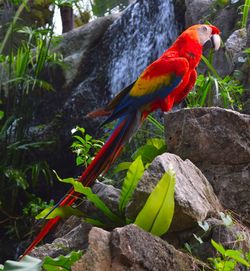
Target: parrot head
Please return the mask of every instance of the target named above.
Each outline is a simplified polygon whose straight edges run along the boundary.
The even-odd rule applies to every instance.
[[[202,46],[209,41],[214,49],[217,50],[220,48],[221,40],[220,35],[219,37],[220,31],[217,27],[216,27],[212,25],[199,24],[197,25],[192,26],[185,31],[183,32],[185,33],[187,31],[189,35],[193,36],[196,40],[198,37],[199,42]]]

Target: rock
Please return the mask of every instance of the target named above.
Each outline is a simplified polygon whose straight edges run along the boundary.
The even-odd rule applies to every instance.
[[[100,197],[105,203],[110,210],[115,213],[119,213],[119,206],[120,190],[111,185],[109,185],[96,181],[92,187],[92,191]]]
[[[109,16],[97,18],[89,23],[64,34],[62,41],[56,49],[56,51],[61,53],[63,55],[67,68],[64,69],[65,74],[64,74],[66,81],[66,85],[70,86],[76,79],[79,74],[79,67],[81,63],[89,61],[85,57],[88,57],[88,51],[97,45],[103,34],[108,28],[117,18],[120,15],[111,15]]]
[[[173,220],[169,231],[179,231],[190,228],[196,224],[196,222],[217,213],[221,208],[221,207],[215,195],[211,186],[204,176],[197,167],[188,160],[184,161],[179,157],[173,154],[165,153],[155,158],[155,159],[144,174],[142,178],[134,192],[132,199],[127,208],[126,213],[127,216],[134,219],[142,208],[151,192],[162,176],[169,168],[171,164],[176,175],[175,196],[175,210]]]
[[[60,255],[65,255],[69,253],[73,250],[82,250],[86,248],[88,239],[88,234],[92,226],[84,222],[83,222],[76,227],[72,229],[66,234],[61,237],[56,239],[50,244],[46,244],[36,248],[32,251],[30,255],[38,258],[43,259],[45,256],[56,257]]]
[[[246,221],[250,219],[250,207],[249,203],[250,187],[249,179],[250,169],[250,116],[233,111],[219,108],[197,108],[193,109],[184,109],[165,114],[166,132],[166,139],[168,151],[180,156],[183,159],[190,159],[204,174],[212,185],[217,196],[224,207],[236,212]]]
[[[206,220],[209,226],[209,230],[204,233],[204,230],[201,234],[201,230],[196,231],[196,236],[202,236],[203,243],[200,243],[196,240],[192,240],[194,241],[189,243],[192,248],[193,255],[204,261],[205,261],[210,257],[215,257],[216,251],[212,245],[210,240],[214,240],[218,243],[222,244],[225,249],[232,249],[239,250],[243,251],[247,253],[249,250],[250,237],[250,233],[248,229],[242,225],[236,222],[232,223],[232,225],[227,226],[220,220],[213,218]]]
[[[185,0],[186,12],[185,16],[186,18],[186,26],[188,26],[199,23],[200,20],[209,14],[212,8],[211,9],[211,4],[215,1],[211,0],[201,0],[203,1],[197,0]]]
[[[231,58],[232,60],[232,70],[239,69],[243,66],[246,61],[247,63],[247,57],[243,52],[244,49],[246,49],[247,39],[247,32],[245,28],[243,28],[235,31],[230,35],[225,44],[225,47],[227,52]]]
[[[90,231],[89,238],[89,245],[88,249],[81,259],[72,267],[72,271],[86,271],[111,271],[140,270],[145,270],[154,271],[161,270],[176,271],[187,270],[192,267],[197,268],[202,266],[202,264],[188,255],[174,249],[175,248],[161,239],[153,236],[134,225],[129,225],[122,228],[115,229],[110,233],[94,228]]]
[[[86,252],[80,260],[74,264],[71,268],[72,271],[107,271],[112,269],[110,269],[111,263],[111,255],[109,246],[110,238],[110,233],[99,228],[94,228],[90,231],[88,240],[89,245],[87,250]]]

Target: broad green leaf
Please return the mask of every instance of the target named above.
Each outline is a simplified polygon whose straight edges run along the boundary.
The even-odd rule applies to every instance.
[[[76,159],[76,165],[78,166],[83,164],[84,163],[84,159],[82,159],[79,155]]]
[[[160,138],[151,138],[147,139],[147,145],[152,145],[156,147],[158,149],[160,149],[165,148],[166,150],[166,144],[164,139]]]
[[[62,179],[58,176],[56,172],[54,171],[59,181],[66,183],[72,184],[74,188],[75,191],[82,194],[86,196],[87,199],[93,203],[96,207],[102,211],[104,215],[108,217],[111,221],[121,222],[121,219],[110,210],[106,205],[97,195],[93,193],[90,187],[84,187],[82,183],[73,179],[73,178]]]
[[[42,262],[41,260],[33,257],[27,256],[25,256],[21,261],[17,261],[7,260],[4,264],[4,271],[39,271],[41,270]]]
[[[175,178],[175,174],[171,169],[165,173],[148,198],[143,208],[137,216],[135,222],[135,224],[147,231],[155,235],[160,236],[167,232],[171,223],[173,217],[174,211],[174,196]]]
[[[250,263],[248,262],[244,259],[242,254],[241,251],[237,250],[229,250],[231,249],[227,250],[226,249],[225,256],[227,256],[246,266],[249,267],[250,267]]]
[[[151,138],[153,139],[148,139],[146,144],[141,147],[132,155],[132,159],[134,160],[139,156],[141,156],[142,160],[144,165],[149,164],[153,161],[155,157],[165,152],[166,150],[166,145],[163,139],[155,138]]]
[[[84,216],[83,212],[82,212],[79,210],[70,206],[65,206],[61,207],[58,207],[53,210],[47,217],[47,215],[53,207],[49,207],[45,209],[41,212],[34,218],[39,219],[43,219],[45,216],[46,218],[47,219],[52,219],[58,216],[62,218],[67,218],[73,215],[81,217]]]
[[[136,159],[130,166],[127,173],[126,177],[125,177],[121,191],[121,194],[119,202],[119,209],[122,213],[123,212],[128,202],[131,198],[135,188],[136,187],[144,172],[144,167],[140,156],[136,158]]]
[[[83,253],[82,251],[77,251],[79,252],[73,251],[71,253],[65,256],[61,255],[56,258],[46,257],[44,259],[42,267],[47,271],[69,271],[71,270],[71,266],[82,257]]]
[[[152,145],[145,145],[141,147],[136,151],[136,153],[132,155],[133,160],[134,160],[138,157],[141,156],[141,158],[143,162],[144,165],[152,162],[156,156],[160,155],[162,152],[154,146]]]
[[[123,162],[119,164],[117,164],[119,165],[115,168],[114,173],[117,173],[125,170],[129,170],[128,169],[132,163],[133,162]]]
[[[76,136],[72,136],[79,141],[80,143],[81,141],[81,143],[84,147],[87,143],[83,138],[77,135],[74,135]]]
[[[220,244],[216,242],[212,239],[211,238],[211,243],[216,250],[224,256],[226,251],[225,251],[224,247]]]

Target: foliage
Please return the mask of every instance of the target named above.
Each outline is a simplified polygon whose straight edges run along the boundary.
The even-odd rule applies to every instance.
[[[250,0],[245,0],[245,2],[243,6],[242,17],[242,23],[241,21],[242,25],[241,24],[242,28],[246,28],[247,26],[248,17],[250,6]]]
[[[114,9],[118,9],[120,12],[126,6],[128,5],[129,1],[127,0],[93,0],[95,1],[91,1],[92,11],[95,16],[103,16],[112,13],[112,12]]]
[[[6,261],[2,269],[0,265],[0,270],[9,271],[41,271],[42,269],[48,271],[70,271],[73,264],[80,259],[84,252],[80,251],[72,251],[71,253],[65,256],[61,255],[55,258],[48,257],[45,257],[43,261],[39,259],[34,257],[26,256],[20,261],[9,261],[11,260]]]
[[[54,205],[54,201],[52,200],[48,203],[44,202],[41,198],[34,196],[34,198],[29,201],[25,207],[24,209],[23,207],[23,213],[25,216],[29,216],[34,217],[43,210],[43,209],[48,208]]]
[[[93,157],[97,152],[103,145],[103,141],[95,139],[91,136],[90,135],[85,133],[85,129],[77,126],[76,128],[72,130],[73,135],[74,134],[73,138],[76,140],[72,143],[71,148],[74,153],[76,153],[76,165],[78,166],[82,166],[82,165],[86,167],[91,161]],[[80,133],[80,135],[75,135],[76,131]]]
[[[121,191],[121,194],[119,204],[119,209],[121,213],[124,213],[127,204],[131,198],[134,191],[144,172],[144,167],[141,156],[138,156],[131,164],[128,169],[126,177],[125,177]]]
[[[211,243],[216,250],[221,256],[219,257],[213,258],[209,258],[210,262],[211,262],[214,269],[214,270],[219,271],[231,271],[235,270],[237,264],[241,264],[247,267],[250,267],[250,263],[245,257],[243,252],[239,250],[229,249],[226,250],[222,245],[218,243],[211,239]]]
[[[135,224],[139,226],[145,230],[155,235],[160,236],[167,232],[171,224],[174,212],[174,197],[175,175],[172,169],[165,173],[150,195],[145,204],[143,208],[137,216],[135,222]]]
[[[203,56],[202,58],[209,70],[207,75],[200,74],[197,79],[194,89],[190,92],[186,99],[187,106],[191,108],[194,107],[200,107],[209,106],[220,105],[225,108],[228,108],[242,110],[242,103],[240,99],[244,91],[243,87],[238,80],[235,79],[231,76],[227,76],[223,78],[219,76],[219,75],[212,65],[208,59]]]
[[[218,256],[211,258],[207,258],[210,263],[210,264],[214,271],[231,271],[235,270],[236,266],[236,265],[241,264],[247,267],[250,267],[250,253],[245,253],[242,251],[238,249],[228,249],[226,250],[223,246],[223,245],[218,243],[212,239],[211,238],[211,243],[212,245],[220,256],[216,255]],[[203,230],[204,232],[205,233],[200,236],[195,235],[197,234],[193,234],[194,238],[198,241],[198,245],[203,243],[203,237],[207,238],[206,237],[207,233],[211,230],[209,224],[205,221],[199,221],[198,224]],[[231,227],[229,226],[233,225],[233,221],[230,215],[222,212],[219,213],[219,214],[223,223],[226,227]],[[187,243],[185,243],[185,247],[192,255],[192,250],[194,247]]]
[[[164,150],[165,152],[165,145],[162,139],[155,139],[148,140],[148,144],[147,144],[140,149],[132,156],[133,162],[129,162],[125,165],[123,163],[119,170],[127,169],[127,173],[122,185],[119,203],[119,214],[114,214],[98,196],[92,192],[91,187],[84,187],[82,183],[72,178],[62,179],[56,174],[59,181],[72,184],[74,188],[75,192],[82,194],[100,210],[107,218],[108,222],[93,218],[88,217],[84,214],[71,207],[46,208],[35,218],[40,219],[44,218],[49,219],[59,216],[64,218],[72,215],[76,215],[84,217],[84,220],[97,226],[106,227],[113,227],[122,226],[132,222],[124,216],[127,204],[131,198],[134,191],[146,168],[153,160],[153,155],[157,155]],[[157,235],[161,235],[167,231],[172,219],[174,207],[174,185],[175,181],[173,172],[170,171],[164,175],[159,183],[151,194],[144,207],[136,219],[135,223],[143,228],[143,225],[148,225],[152,224],[149,231]],[[154,148],[149,160],[148,155],[149,150],[145,146],[153,146]],[[82,137],[78,138],[80,144],[87,145],[82,141]],[[151,211],[153,207],[154,212]]]
[[[29,134],[29,125],[32,121],[35,108],[35,94],[44,90],[53,91],[52,85],[43,79],[43,75],[45,68],[52,63],[62,63],[61,56],[50,51],[53,40],[52,36],[53,32],[53,27],[42,28],[34,29],[27,26],[19,27],[18,25],[20,14],[26,7],[27,1],[22,1],[18,8],[14,17],[0,46],[0,151],[1,155],[0,160],[0,217],[1,225],[6,237],[11,238],[16,242],[24,237],[30,228],[31,219],[30,214],[36,215],[40,210],[38,204],[43,208],[48,205],[34,195],[42,185],[52,186],[52,179],[51,172],[46,161],[37,161],[37,150],[41,150],[50,146],[55,142],[49,141],[34,141]],[[12,43],[6,43],[18,33],[22,34],[22,39],[18,48]]]
[[[54,258],[48,257],[48,256],[44,258],[42,266],[46,271],[69,271],[71,270],[71,266],[82,257],[83,253],[82,251],[72,251],[71,253],[65,256],[61,255],[58,257]]]

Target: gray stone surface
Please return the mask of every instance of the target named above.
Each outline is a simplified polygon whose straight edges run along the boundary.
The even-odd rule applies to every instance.
[[[197,268],[202,266],[199,262],[188,255],[174,249],[175,248],[161,239],[153,236],[134,225],[129,225],[122,228],[115,229],[110,233],[104,231],[96,228],[92,229],[89,235],[89,245],[88,249],[81,259],[72,267],[72,271],[116,271],[137,270],[160,271],[164,270],[173,271],[181,271],[188,270],[192,267]]]
[[[99,228],[94,227],[90,232],[88,241],[89,245],[87,250],[79,261],[72,266],[71,270],[74,271],[108,271],[112,269],[110,269],[111,263],[111,254],[109,245],[110,239],[110,233]]]
[[[190,159],[202,172],[213,186],[215,193],[224,207],[230,209],[240,215],[246,222],[250,218],[249,214],[250,208],[249,202],[250,188],[250,116],[233,111],[219,108],[197,108],[195,109],[184,109],[166,114],[165,116],[166,134],[166,140],[169,151],[178,155],[183,159]]]
[[[199,169],[194,164],[188,160],[183,161],[180,157],[170,153],[164,153],[156,158],[144,174],[135,191],[126,211],[128,217],[135,218],[136,216],[142,208],[151,192],[162,176],[169,168],[171,166],[176,174],[175,197],[175,210],[173,220],[169,231],[178,231],[190,228],[196,224],[196,222],[217,213],[221,208],[220,203],[215,195],[211,186]]]
[[[65,255],[69,254],[72,250],[82,250],[86,248],[87,247],[88,239],[88,234],[92,226],[84,222],[82,222],[77,226],[72,229],[69,230],[69,232],[56,239],[50,244],[48,243],[44,245],[38,247],[33,250],[30,255],[38,258],[43,259],[45,256],[56,257],[60,255]]]

